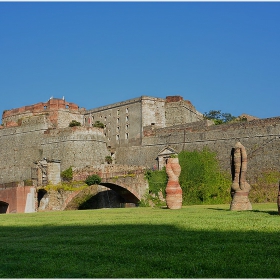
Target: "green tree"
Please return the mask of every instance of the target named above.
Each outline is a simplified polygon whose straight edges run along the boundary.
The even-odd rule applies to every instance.
[[[204,116],[205,119],[213,120],[216,125],[219,124],[231,122],[235,120],[237,118],[229,113],[222,113],[221,110],[210,110],[209,112],[205,112],[203,116]]]

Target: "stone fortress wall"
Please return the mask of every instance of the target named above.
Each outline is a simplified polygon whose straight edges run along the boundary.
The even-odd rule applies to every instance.
[[[201,150],[206,146],[212,151],[216,151],[222,169],[230,172],[230,160],[231,150],[238,140],[245,146],[248,156],[248,180],[254,182],[257,175],[266,170],[280,170],[280,159],[279,155],[280,149],[280,117],[274,118],[253,120],[249,122],[239,122],[230,124],[214,125],[212,121],[207,121],[195,122],[190,124],[180,125],[164,128],[156,128],[149,126],[144,128],[144,137],[141,147],[119,148],[116,154],[117,163],[121,164],[125,162],[127,164],[143,165],[149,168],[158,168],[158,155],[161,150],[166,147],[170,147],[178,153],[184,150],[192,151],[195,150]]]
[[[165,99],[143,96],[141,97],[90,110],[81,109],[76,105],[61,99],[51,99],[47,102],[24,107],[4,112],[0,129],[0,184],[30,179],[34,162],[44,159],[61,161],[61,171],[71,166],[81,168],[88,166],[97,166],[103,164],[107,155],[114,155],[115,163],[125,165],[144,166],[148,168],[158,168],[158,157],[161,150],[168,147],[172,148],[178,153],[183,150],[199,150],[206,146],[218,153],[218,158],[223,169],[230,171],[230,153],[237,140],[245,146],[249,157],[248,168],[248,177],[253,181],[255,175],[265,169],[279,170],[280,128],[280,118],[263,119],[215,126],[212,121],[202,120],[202,114],[196,111],[195,107],[188,101],[179,96],[170,96]],[[104,130],[92,126],[97,119],[105,125]],[[72,119],[81,122],[81,127],[68,127]]]
[[[18,181],[30,180],[32,176],[31,172],[34,167],[36,162],[45,158],[49,160],[59,160],[61,163],[61,170],[64,170],[71,166],[76,167],[103,163],[108,154],[105,138],[102,129],[82,126],[78,127],[68,127],[70,122],[74,119],[83,123],[84,118],[78,106],[61,99],[51,99],[46,103],[41,103],[30,106],[25,106],[26,112],[21,108],[4,112],[0,132],[0,156],[1,160],[0,165],[0,184]]]

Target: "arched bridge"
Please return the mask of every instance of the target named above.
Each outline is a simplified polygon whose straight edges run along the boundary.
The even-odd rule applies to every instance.
[[[136,168],[132,169],[124,168],[121,170],[113,171],[108,168],[104,170],[96,169],[81,170],[74,172],[74,181],[84,181],[89,175],[96,174],[100,176],[101,182],[98,187],[92,187],[90,193],[93,196],[101,195],[103,192],[103,200],[107,200],[107,203],[103,203],[103,206],[97,207],[95,208],[112,207],[119,207],[115,205],[118,204],[136,204],[143,198],[146,193],[148,189],[148,182],[145,178],[145,168]],[[81,191],[74,194],[74,193],[68,198],[64,209],[74,209],[75,207],[73,201],[79,197],[81,198],[82,195],[86,196],[90,196],[88,191]],[[117,198],[115,197],[110,196],[109,190],[114,191],[119,198],[118,203],[111,201]]]
[[[113,190],[121,195],[126,201],[130,201],[132,203],[136,203],[140,201],[141,199],[145,194],[148,188],[148,183],[146,179],[145,180],[144,175],[143,173],[141,174],[125,174],[111,177],[105,176],[104,175],[100,184]]]

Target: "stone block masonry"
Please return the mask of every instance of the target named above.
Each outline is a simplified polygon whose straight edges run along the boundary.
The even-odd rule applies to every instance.
[[[150,126],[144,128],[144,136],[141,147],[118,148],[116,151],[116,161],[120,164],[126,163],[127,164],[143,165],[150,169],[158,166],[157,156],[162,149],[169,146],[178,152],[185,150],[191,151],[196,150],[201,150],[206,147],[213,151],[217,152],[218,159],[223,169],[230,172],[230,158],[231,150],[237,141],[240,141],[246,148],[248,155],[248,179],[253,182],[256,174],[266,169],[279,170],[280,166],[279,149],[280,151],[280,117],[275,118],[254,120],[249,122],[240,122],[231,124],[211,125],[211,121],[205,121],[188,124],[156,129]]]

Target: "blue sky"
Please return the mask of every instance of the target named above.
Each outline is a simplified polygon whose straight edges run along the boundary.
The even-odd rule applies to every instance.
[[[244,113],[263,118],[279,116],[280,84],[280,2],[0,2],[0,111],[47,101],[50,97],[63,98],[89,109],[145,95],[164,98],[169,95],[180,95],[191,102],[202,113],[212,110],[217,110],[237,116]]]

